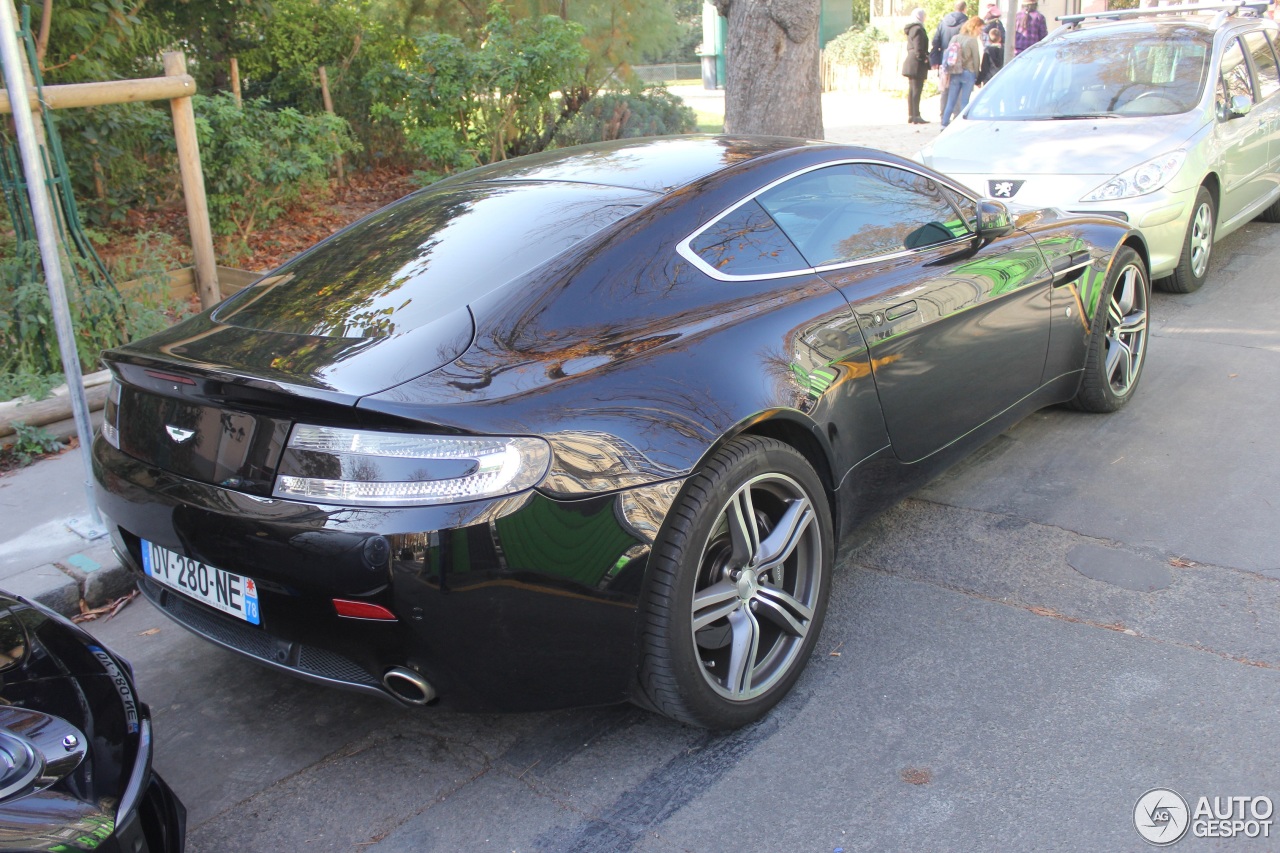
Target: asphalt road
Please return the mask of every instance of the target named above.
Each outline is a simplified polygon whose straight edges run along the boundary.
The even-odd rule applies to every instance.
[[[765,721],[733,734],[712,736],[628,707],[508,716],[403,711],[379,701],[318,688],[255,666],[191,636],[140,601],[92,631],[132,660],[157,724],[156,766],[189,806],[191,853],[275,851],[912,851],[1147,850],[1132,824],[1135,802],[1148,789],[1168,786],[1185,797],[1280,796],[1280,375],[1280,226],[1253,224],[1219,244],[1209,285],[1193,296],[1156,295],[1148,361],[1137,397],[1122,413],[1101,417],[1050,409],[1031,416],[841,547],[832,602],[817,653],[795,691]],[[1280,850],[1280,825],[1269,840],[1184,838],[1179,850]]]

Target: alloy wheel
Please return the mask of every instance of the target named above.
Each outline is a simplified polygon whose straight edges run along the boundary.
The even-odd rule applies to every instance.
[[[821,534],[812,500],[793,478],[774,472],[754,477],[738,488],[721,511],[703,550],[692,602],[691,627],[704,678],[715,691],[727,699],[744,702],[764,693],[797,665],[806,637],[813,626],[821,586],[823,563]]]
[[[1134,385],[1144,359],[1148,325],[1147,294],[1142,272],[1137,266],[1130,264],[1121,271],[1109,300],[1106,330],[1106,376],[1113,392],[1118,398],[1127,395]]]
[[[1206,273],[1212,246],[1213,214],[1211,206],[1207,203],[1202,203],[1196,209],[1189,238],[1191,254],[1190,260],[1193,273],[1197,279],[1202,278]]]

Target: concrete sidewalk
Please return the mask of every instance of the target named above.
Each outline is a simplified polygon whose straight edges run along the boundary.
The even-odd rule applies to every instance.
[[[67,527],[67,521],[88,515],[83,481],[85,474],[79,451],[69,451],[0,477],[0,588],[36,600],[66,614],[78,613],[81,599],[91,606],[99,605],[132,589],[132,580],[113,553],[108,538],[87,541]],[[909,157],[940,132],[938,97],[924,100],[921,112],[932,120],[931,125],[907,125],[904,95],[868,91],[851,93],[837,92],[823,94],[826,139],[878,148]],[[673,87],[671,91],[702,112],[724,114],[724,92],[691,87]]]
[[[78,614],[81,598],[93,607],[131,590],[133,582],[114,555],[108,537],[87,540],[70,529],[68,522],[89,515],[84,484],[86,473],[79,449],[71,449],[0,477],[0,589],[30,598],[68,615]]]
[[[905,93],[867,91],[823,93],[823,110],[825,137],[826,141],[855,144],[880,149],[909,158],[941,132],[939,117],[941,107],[938,96],[922,99],[921,113],[931,123],[924,125],[908,125]],[[724,115],[724,92],[720,90],[708,91],[699,86],[677,86],[668,89],[688,105],[704,113]]]

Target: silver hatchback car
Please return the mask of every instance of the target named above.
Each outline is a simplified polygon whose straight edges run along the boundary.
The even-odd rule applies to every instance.
[[[921,161],[994,198],[1035,206],[1114,215],[1138,227],[1149,241],[1151,274],[1163,289],[1189,293],[1204,284],[1213,243],[1255,217],[1280,222],[1280,32],[1273,21],[1260,16],[1265,4],[1201,4],[1062,17],[1063,26],[1005,67],[971,103],[965,114],[918,154]]]

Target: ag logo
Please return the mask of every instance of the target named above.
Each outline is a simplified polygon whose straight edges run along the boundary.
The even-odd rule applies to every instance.
[[[1016,180],[988,180],[988,191],[990,196],[994,198],[1012,198],[1026,181]]]
[[[1145,841],[1157,846],[1168,846],[1178,841],[1186,834],[1189,824],[1189,809],[1185,800],[1177,793],[1169,789],[1155,788],[1142,795],[1137,802],[1134,809],[1134,826]]]

